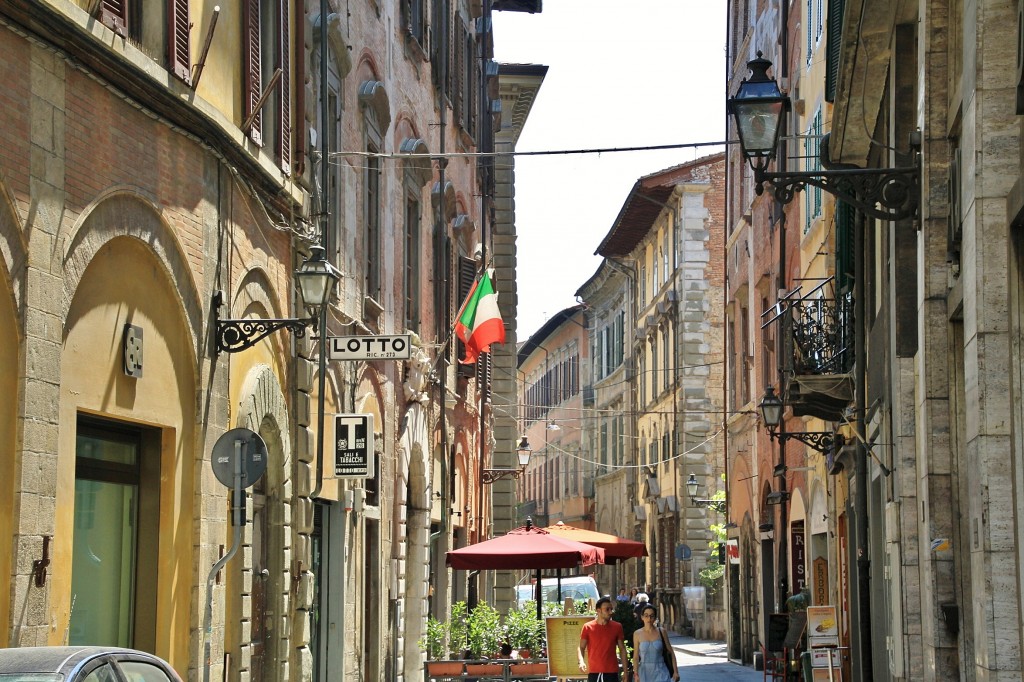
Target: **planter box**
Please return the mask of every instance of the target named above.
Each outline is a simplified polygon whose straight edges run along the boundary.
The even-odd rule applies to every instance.
[[[504,666],[500,663],[466,663],[466,674],[469,676],[495,676],[502,677],[504,672]]]
[[[427,661],[427,669],[429,677],[456,677],[462,675],[464,668],[464,663],[457,661]]]
[[[537,675],[546,674],[548,671],[548,664],[545,662],[528,662],[514,664],[511,669],[513,676],[520,675]]]

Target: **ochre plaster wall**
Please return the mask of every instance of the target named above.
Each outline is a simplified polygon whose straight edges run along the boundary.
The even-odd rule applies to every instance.
[[[155,653],[167,659],[177,670],[189,669],[190,606],[192,577],[194,499],[196,379],[193,373],[193,353],[182,308],[165,272],[144,244],[134,238],[115,238],[101,248],[86,269],[71,304],[66,324],[62,361],[59,454],[54,562],[59,566],[71,566],[73,541],[76,415],[82,412],[135,421],[162,430],[158,574],[152,578],[158,597]],[[127,378],[122,369],[122,328],[128,322],[144,328],[144,375],[138,379]],[[52,645],[62,642],[69,618],[71,584],[69,579],[51,586]]]

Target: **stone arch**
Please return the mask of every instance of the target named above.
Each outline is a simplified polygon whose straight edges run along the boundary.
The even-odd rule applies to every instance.
[[[226,300],[227,304],[220,310],[222,318],[233,318],[237,319],[249,317],[268,318],[281,318],[288,317],[285,307],[280,304],[270,277],[264,268],[253,265],[240,279],[235,291]],[[263,341],[269,341],[276,358],[280,358],[285,351],[290,336],[278,333],[267,336]]]
[[[198,375],[198,358],[202,356],[201,342],[204,327],[203,308],[193,274],[183,250],[173,231],[164,221],[154,200],[142,196],[137,190],[120,187],[111,189],[100,195],[83,212],[70,230],[63,255],[64,284],[61,317],[66,318],[75,292],[88,265],[103,246],[113,239],[122,236],[136,239],[146,244],[163,267],[171,289],[175,291],[188,323],[191,344],[196,350],[193,360],[193,371]]]
[[[227,649],[235,652],[238,657],[237,671],[247,670],[251,679],[288,678],[290,629],[283,624],[294,620],[288,611],[292,570],[286,559],[290,545],[292,489],[293,485],[290,441],[288,437],[289,421],[286,399],[278,379],[268,365],[256,365],[249,370],[243,382],[235,426],[248,428],[260,434],[268,447],[268,466],[264,478],[250,489],[247,502],[252,518],[243,529],[243,544],[249,547],[236,572],[238,602],[233,614],[237,620],[250,622],[249,635],[225,644]],[[261,630],[257,627],[261,616],[266,622],[279,625]]]
[[[25,284],[28,246],[25,232],[9,188],[0,177],[0,230],[0,279],[10,282],[10,291],[4,294],[11,297],[13,307],[17,314],[23,304]]]
[[[283,308],[276,299],[269,294],[275,290],[265,269],[259,266],[253,266],[242,277],[236,290],[229,301],[229,306],[225,313],[228,317],[243,316],[250,311],[272,317],[284,317]]]

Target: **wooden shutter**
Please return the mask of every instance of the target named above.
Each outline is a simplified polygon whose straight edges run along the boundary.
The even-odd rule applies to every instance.
[[[456,124],[462,125],[462,115],[463,107],[465,71],[464,61],[465,57],[465,42],[466,30],[464,24],[460,21],[456,21],[453,40],[454,56],[452,63],[453,117]]]
[[[299,128],[298,132],[293,137],[292,154],[294,175],[301,176],[305,171],[305,140],[308,134],[307,127],[303,113],[305,109],[305,61],[304,57],[305,35],[305,21],[300,9],[294,28],[293,53],[295,57],[295,69],[297,86],[295,92],[295,111],[298,112],[297,121]]]
[[[476,53],[476,40],[470,33],[467,37],[467,119],[466,128],[472,137],[477,138],[477,124],[479,104],[480,76],[481,62]]]
[[[247,120],[254,111],[261,94],[261,37],[260,0],[244,0],[243,15],[243,120]],[[262,114],[257,113],[250,128],[247,133],[252,140],[258,144],[262,144]]]
[[[172,73],[187,84],[191,85],[190,37],[189,0],[169,0],[168,5],[168,38],[167,42],[168,60],[168,65]]]
[[[279,29],[277,57],[276,67],[282,68],[282,75],[280,82],[278,114],[277,120],[278,132],[275,153],[280,162],[280,167],[286,175],[290,175],[291,169],[291,106],[290,73],[290,0],[279,0],[277,8],[279,12]]]
[[[825,98],[829,102],[834,102],[838,80],[842,30],[844,10],[844,0],[828,0],[828,12],[826,28],[826,38],[827,42],[826,63]]]
[[[127,4],[128,0],[101,0],[100,11],[100,22],[113,29],[117,34],[122,36],[126,34],[127,20]]]
[[[476,277],[476,262],[472,259],[460,256],[458,266],[458,300],[456,310],[456,316],[460,313],[462,307],[469,295]],[[473,365],[458,364],[458,376],[472,377],[475,372]],[[462,340],[457,340],[457,359],[465,357],[465,346]]]

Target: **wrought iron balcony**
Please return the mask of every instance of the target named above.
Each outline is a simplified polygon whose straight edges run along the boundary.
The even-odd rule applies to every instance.
[[[833,281],[830,277],[804,295],[799,288],[781,300],[762,316],[764,328],[776,321],[782,337],[782,367],[785,378],[782,395],[787,405],[792,406],[794,416],[814,416],[828,420],[836,420],[853,397],[851,372],[854,358],[853,303],[851,294],[833,294]]]

